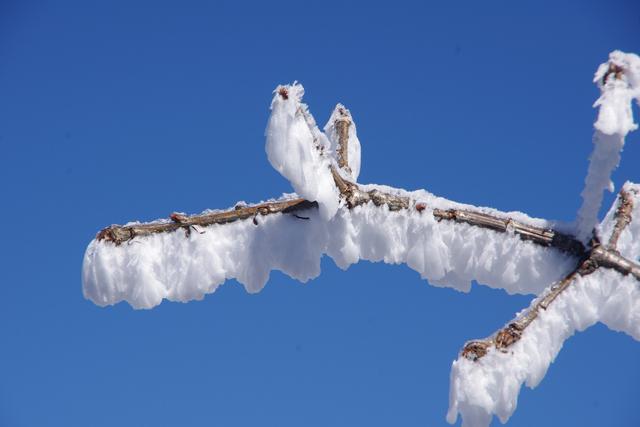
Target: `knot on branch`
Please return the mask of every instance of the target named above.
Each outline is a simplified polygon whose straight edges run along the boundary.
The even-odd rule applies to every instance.
[[[602,78],[602,84],[605,85],[610,77],[613,76],[613,78],[617,80],[621,79],[622,76],[624,72],[624,68],[614,63],[610,63],[609,66],[608,70],[607,70]]]
[[[179,213],[178,213],[175,212],[170,215],[170,219],[174,222],[178,223],[182,223],[186,222],[188,218],[186,215]]]
[[[132,240],[136,235],[135,230],[130,227],[123,227],[116,225],[111,225],[99,231],[96,236],[96,241],[104,241],[113,242],[117,247],[121,244],[126,241]]]
[[[467,359],[475,362],[486,355],[491,344],[490,342],[486,341],[471,341],[464,345],[461,355]]]
[[[282,86],[278,89],[278,94],[281,96],[283,100],[288,100],[289,96],[289,93],[286,87]]]
[[[522,333],[521,329],[516,323],[512,323],[497,333],[495,339],[495,344],[496,348],[503,351],[508,347],[519,340],[520,340]]]

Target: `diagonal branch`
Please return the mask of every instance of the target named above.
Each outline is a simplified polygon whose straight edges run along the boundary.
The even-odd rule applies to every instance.
[[[630,192],[631,190],[627,190],[623,188],[619,194],[620,199],[618,207],[615,214],[615,224],[607,246],[612,250],[616,250],[619,238],[624,229],[632,220],[632,212],[634,207],[633,198]]]
[[[337,163],[340,168],[346,170],[350,175],[351,171],[349,163],[348,151],[349,135],[349,128],[351,125],[351,121],[349,115],[344,108],[340,104],[337,108],[338,112],[338,117],[335,121],[335,125],[338,136]]]
[[[622,255],[617,250],[617,244],[620,234],[632,221],[631,213],[633,209],[633,199],[629,191],[622,189],[619,194],[619,203],[614,216],[614,228],[607,244],[603,246],[596,241],[592,241],[591,248],[582,258],[575,270],[570,273],[564,278],[547,289],[545,293],[533,301],[529,309],[519,315],[491,337],[480,340],[474,340],[465,344],[461,353],[465,358],[476,361],[486,355],[488,349],[492,346],[499,350],[503,351],[520,339],[524,331],[538,316],[541,310],[546,310],[562,292],[566,290],[579,276],[586,276],[601,268],[606,268],[614,270],[623,275],[631,275],[640,282],[640,266]]]

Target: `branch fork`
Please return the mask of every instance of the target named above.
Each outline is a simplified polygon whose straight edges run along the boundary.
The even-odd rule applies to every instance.
[[[461,356],[476,362],[486,355],[489,349],[493,347],[502,352],[507,352],[508,348],[521,339],[526,329],[538,316],[541,310],[546,310],[560,294],[573,284],[577,277],[589,275],[601,268],[611,269],[623,275],[630,275],[640,281],[640,266],[619,253],[617,249],[618,240],[622,231],[632,222],[633,200],[632,195],[624,189],[619,192],[619,205],[614,216],[615,220],[614,230],[606,245],[602,245],[596,237],[590,242],[590,249],[583,254],[576,268],[563,279],[549,287],[541,297],[535,299],[528,310],[510,322],[503,328],[490,337],[480,340],[474,340],[466,343],[461,352]]]

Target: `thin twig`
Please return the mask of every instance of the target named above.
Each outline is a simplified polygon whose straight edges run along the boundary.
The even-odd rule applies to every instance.
[[[225,224],[244,219],[255,218],[259,215],[267,215],[277,213],[292,213],[317,207],[317,203],[298,198],[293,199],[269,202],[247,207],[237,206],[233,209],[228,211],[187,216],[182,214],[172,214],[170,218],[173,222],[154,222],[124,226],[112,225],[101,230],[95,238],[99,241],[109,241],[119,245],[138,236],[146,236],[158,233],[171,232],[181,228],[188,230],[193,226],[199,226],[204,227],[216,224]]]
[[[616,222],[607,246],[613,250],[617,250],[617,244],[620,236],[625,227],[632,221],[633,199],[629,192],[623,189],[619,192],[619,204],[614,217]]]

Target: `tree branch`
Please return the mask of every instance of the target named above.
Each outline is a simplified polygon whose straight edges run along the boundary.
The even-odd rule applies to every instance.
[[[619,192],[620,198],[620,202],[615,214],[615,225],[607,246],[612,250],[616,250],[619,237],[626,226],[632,221],[633,199],[629,192],[623,189]]]
[[[234,209],[222,212],[208,213],[190,216],[175,213],[170,216],[170,221],[154,222],[124,226],[112,225],[101,230],[96,237],[97,241],[105,240],[119,245],[135,238],[158,233],[172,232],[182,228],[188,234],[191,227],[196,226],[204,227],[216,224],[224,224],[252,218],[257,226],[257,215],[263,216],[276,213],[293,213],[317,207],[317,203],[308,201],[300,198],[292,199],[264,203],[252,206],[237,205]]]
[[[171,221],[155,222],[125,226],[111,225],[98,233],[97,240],[111,241],[118,245],[136,237],[165,232],[171,232],[181,228],[187,230],[193,225],[205,227],[209,225],[226,223],[274,213],[287,213],[317,207],[317,203],[299,199],[269,202],[249,207],[238,207],[229,211],[188,216],[174,214],[170,217]],[[485,213],[459,209],[444,209],[434,208],[431,213],[438,221],[445,220],[504,233],[512,233],[521,239],[545,247],[551,247],[578,258],[582,258],[585,254],[584,245],[572,236],[551,229],[532,226],[510,218],[503,218]],[[375,189],[363,192],[360,186],[343,178],[332,165],[331,170],[336,185],[349,210],[370,202],[379,207],[386,205],[390,211],[414,209],[421,213],[427,209],[427,205],[410,198]]]
[[[339,167],[351,174],[351,169],[349,165],[348,153],[349,129],[351,122],[349,115],[341,105],[338,105],[337,108],[339,116],[335,121],[335,126],[338,136],[337,162]]]
[[[544,294],[533,301],[530,308],[514,319],[491,337],[481,340],[476,340],[466,343],[461,352],[462,356],[475,361],[485,356],[488,350],[492,346],[499,350],[504,351],[508,347],[520,340],[524,331],[538,316],[541,310],[546,310],[554,300],[572,284],[577,277],[589,275],[599,268],[607,268],[612,269],[623,275],[631,275],[640,282],[640,266],[621,255],[616,248],[619,237],[623,230],[632,220],[631,214],[633,207],[633,198],[624,188],[619,195],[620,201],[614,217],[615,223],[613,232],[606,246],[601,245],[597,240],[592,241],[591,248],[582,258],[575,270],[568,274],[565,278],[548,288]]]

